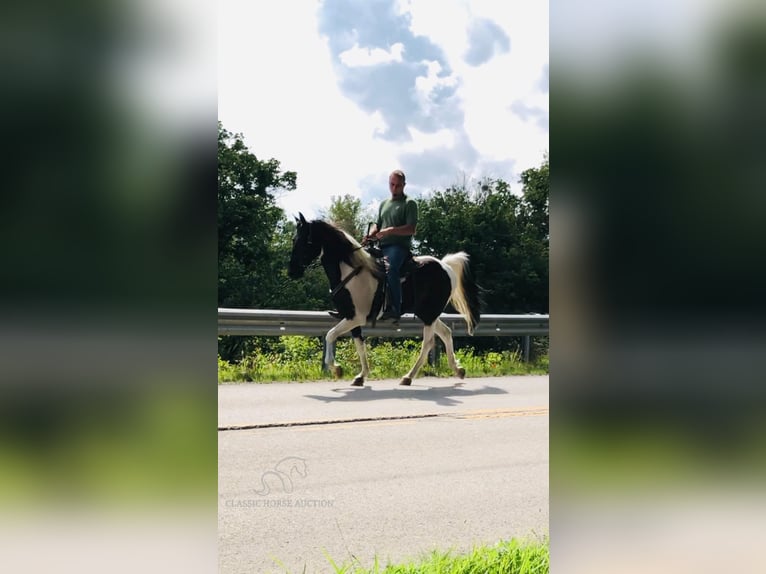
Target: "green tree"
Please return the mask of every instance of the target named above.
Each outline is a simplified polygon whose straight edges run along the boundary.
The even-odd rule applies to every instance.
[[[276,159],[260,160],[248,150],[241,135],[228,132],[219,121],[218,130],[218,290],[218,305],[222,307],[235,307],[248,308],[265,306],[277,285],[272,270],[271,243],[276,226],[283,214],[281,209],[276,206],[274,195],[275,190],[295,190],[297,173],[288,171],[280,172],[280,164]]]
[[[240,308],[270,308],[280,292],[284,275],[275,272],[280,263],[286,268],[287,258],[274,257],[274,236],[278,223],[283,217],[283,211],[276,206],[274,194],[276,190],[295,190],[297,173],[288,171],[282,172],[276,159],[260,160],[246,147],[242,135],[229,132],[218,122],[218,201],[217,205],[218,245],[218,306]],[[235,360],[243,357],[257,342],[253,337],[222,337],[219,341],[219,353],[225,360]]]
[[[541,167],[527,170],[521,175],[522,195],[513,194],[508,182],[498,179],[485,179],[477,182],[469,189],[468,185],[456,185],[420,200],[420,212],[417,236],[420,253],[441,257],[447,253],[463,250],[471,255],[472,267],[478,283],[484,288],[485,313],[505,313],[548,312],[548,162],[547,157]]]
[[[542,165],[538,168],[529,169],[522,172],[520,179],[522,186],[522,201],[519,219],[520,227],[519,242],[522,254],[522,265],[521,274],[523,281],[519,288],[522,299],[526,302],[530,310],[537,310],[542,313],[547,313],[549,309],[548,285],[549,281],[549,163],[547,155]]]
[[[326,211],[320,212],[320,217],[344,230],[358,240],[362,238],[365,234],[367,229],[367,222],[372,221],[373,217],[368,209],[363,209],[361,200],[349,194],[342,196],[332,196],[330,208]]]
[[[294,281],[286,275],[291,252],[295,225],[275,203],[275,194],[281,191],[290,191],[296,189],[297,173],[281,170],[280,162],[274,159],[260,160],[247,148],[242,135],[229,132],[218,123],[218,307],[302,310],[324,310],[331,305],[327,280],[320,265],[309,266],[303,278]],[[221,337],[219,344],[219,353],[224,360],[239,360],[255,347],[268,348],[274,343],[264,337]],[[360,205],[340,198],[337,205],[349,208],[352,215],[360,213]],[[346,213],[339,209],[338,214]]]
[[[546,153],[544,161],[539,168],[526,169],[520,176],[523,196],[522,202],[524,222],[528,224],[536,237],[548,244],[549,232],[549,160]]]

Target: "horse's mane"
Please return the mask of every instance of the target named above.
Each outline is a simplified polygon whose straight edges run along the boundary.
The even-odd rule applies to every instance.
[[[324,244],[342,261],[355,268],[361,265],[369,270],[374,274],[378,273],[377,265],[375,259],[363,249],[361,245],[355,238],[345,231],[328,222],[321,220],[314,220],[312,223],[320,228],[324,238]]]

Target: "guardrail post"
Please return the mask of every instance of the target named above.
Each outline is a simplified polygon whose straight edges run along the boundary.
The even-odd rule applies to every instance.
[[[432,367],[436,367],[438,364],[440,356],[440,344],[438,340],[434,340],[434,345],[429,353],[428,358],[429,365]]]
[[[530,341],[531,337],[528,335],[523,336],[523,361],[527,363],[530,361],[530,348],[531,346]]]
[[[326,355],[327,347],[327,342],[325,337],[321,337],[322,343],[322,354],[320,359],[321,361],[321,369],[323,373],[328,373],[329,369],[324,360]],[[334,343],[333,346],[334,348]]]

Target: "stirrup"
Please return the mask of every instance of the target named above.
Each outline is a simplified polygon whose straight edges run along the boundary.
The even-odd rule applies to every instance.
[[[381,321],[386,321],[391,320],[394,324],[398,323],[401,316],[396,314],[393,311],[385,310],[378,320]]]

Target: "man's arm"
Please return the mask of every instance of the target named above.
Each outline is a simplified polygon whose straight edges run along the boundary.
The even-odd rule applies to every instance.
[[[381,239],[384,237],[392,235],[403,236],[413,236],[416,232],[416,225],[406,224],[405,225],[393,227],[389,227],[378,230],[376,225],[371,236]]]
[[[382,210],[386,200],[385,200],[379,205],[378,212],[377,221],[373,223],[371,228],[368,234],[364,238],[364,242],[366,242],[377,238],[377,235],[380,229],[381,223]]]

